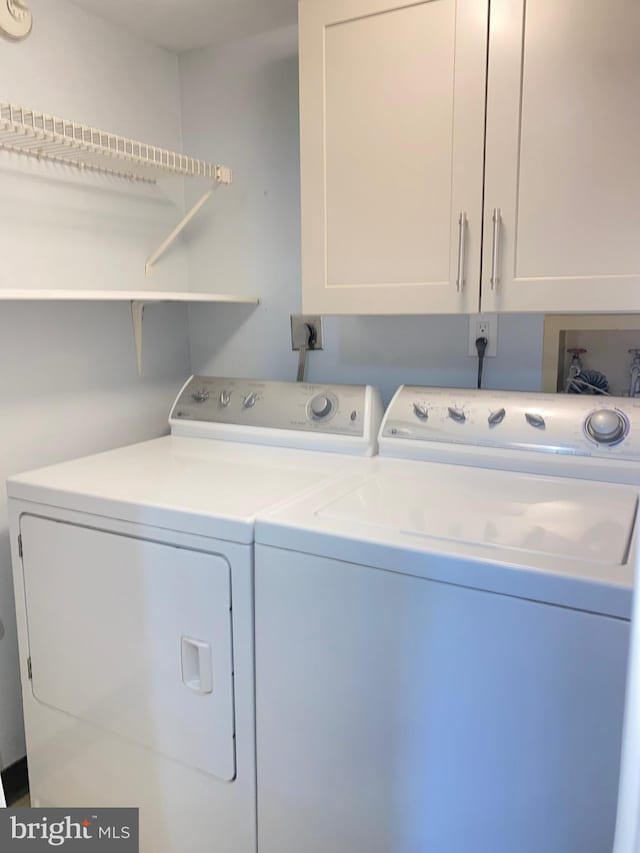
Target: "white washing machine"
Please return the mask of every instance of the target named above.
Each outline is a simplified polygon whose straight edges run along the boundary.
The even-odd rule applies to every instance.
[[[382,411],[379,396],[370,388],[193,377],[182,390],[170,414],[171,436],[13,477],[8,483],[16,601],[32,804],[39,806],[140,806],[142,853],[256,853],[253,591],[253,547],[255,514],[351,469],[374,451]]]
[[[625,716],[615,839],[613,853],[640,853],[640,596],[640,557],[636,554],[636,566],[629,660],[625,706]]]
[[[380,455],[365,467],[260,517],[256,527],[256,672],[259,853],[605,853],[612,850],[615,822],[640,477],[640,400],[403,387],[394,397],[381,428]]]

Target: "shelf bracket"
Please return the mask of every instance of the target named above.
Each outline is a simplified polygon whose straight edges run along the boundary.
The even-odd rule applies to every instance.
[[[216,176],[214,185],[207,191],[185,215],[159,247],[147,260],[145,267],[145,274],[147,277],[151,276],[154,266],[170,247],[186,227],[192,220],[211,197],[216,189],[221,185],[229,185],[232,181],[232,170],[218,165],[216,168]]]
[[[130,302],[132,317],[138,370],[138,374],[141,378],[143,374],[143,366],[142,362],[143,354],[143,320],[145,307],[150,303],[143,301],[139,301],[135,300]]]

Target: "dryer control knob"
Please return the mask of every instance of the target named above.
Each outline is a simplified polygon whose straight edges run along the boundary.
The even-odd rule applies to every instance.
[[[311,400],[310,406],[310,410],[313,416],[320,419],[326,417],[331,413],[333,406],[331,399],[324,395],[318,395]]]
[[[614,444],[622,440],[626,435],[628,428],[626,419],[618,412],[612,409],[602,409],[594,412],[587,417],[585,424],[586,433],[591,438],[600,444]]]
[[[491,412],[488,418],[488,423],[490,427],[496,426],[502,423],[506,416],[506,411],[503,407],[501,409]]]
[[[414,401],[413,407],[413,411],[417,418],[423,421],[427,421],[429,416],[428,408],[424,405]]]
[[[458,423],[465,423],[466,419],[466,415],[463,409],[461,409],[454,407],[448,407],[448,412],[449,418]]]
[[[253,408],[256,404],[258,398],[256,392],[251,392],[245,396],[242,404],[244,409],[248,409]]]
[[[228,407],[231,401],[231,392],[227,390],[222,390],[220,394],[219,401],[220,406],[224,408]]]

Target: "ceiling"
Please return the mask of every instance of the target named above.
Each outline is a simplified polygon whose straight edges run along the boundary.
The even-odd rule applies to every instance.
[[[231,41],[297,22],[297,0],[71,0],[77,5],[88,11],[126,28],[147,40],[172,50],[179,51]]]

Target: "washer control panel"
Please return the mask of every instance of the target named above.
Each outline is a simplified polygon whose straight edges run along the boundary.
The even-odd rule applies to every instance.
[[[172,426],[182,423],[222,424],[230,426],[314,432],[362,437],[371,416],[371,396],[374,390],[363,386],[339,385],[322,385],[306,383],[259,381],[246,379],[194,376],[186,384],[175,403],[170,416]]]
[[[538,394],[403,386],[396,393],[384,418],[381,434],[389,453],[393,453],[393,441],[410,439],[419,442],[441,442],[500,448],[513,448],[598,457],[640,460],[640,398],[620,398],[604,396],[554,394]]]

